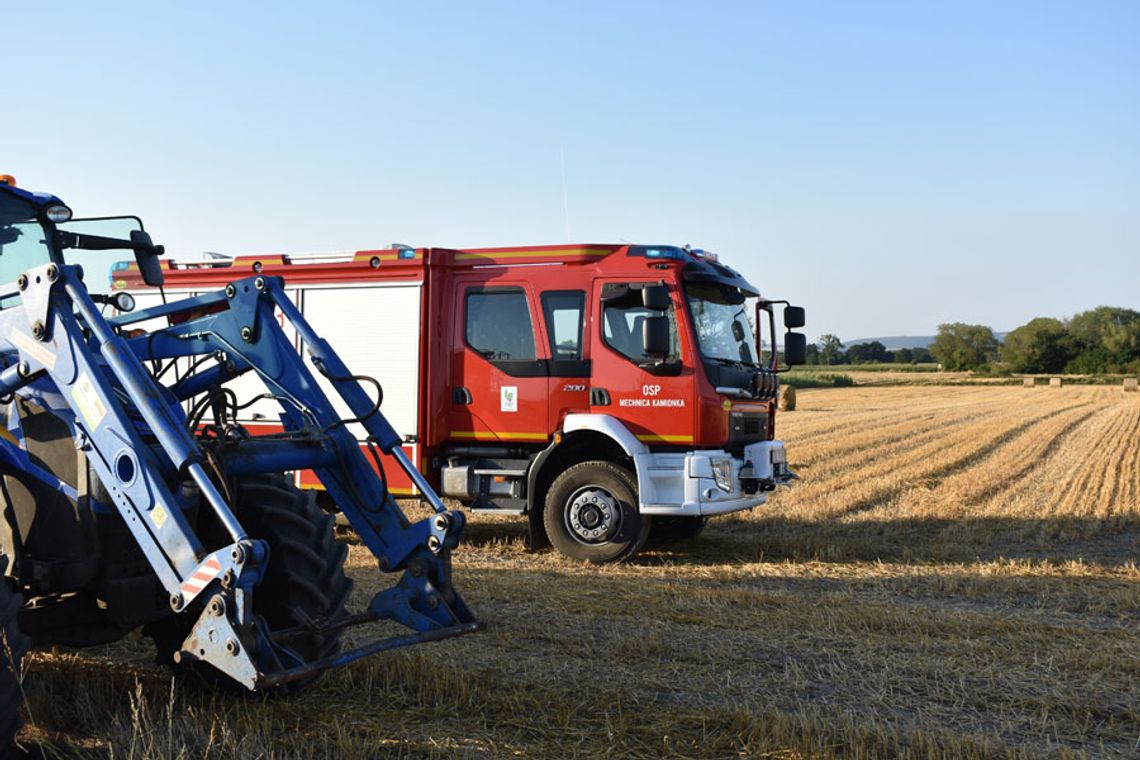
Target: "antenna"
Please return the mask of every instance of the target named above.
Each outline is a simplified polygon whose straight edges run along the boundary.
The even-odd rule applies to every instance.
[[[565,155],[564,145],[560,143],[561,177],[565,234],[567,243],[571,242],[568,212],[568,200],[566,182]]]

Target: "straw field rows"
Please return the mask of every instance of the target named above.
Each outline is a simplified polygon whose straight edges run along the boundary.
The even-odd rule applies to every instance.
[[[456,558],[457,583],[488,628],[472,636],[371,658],[332,675],[292,700],[241,699],[190,688],[149,664],[149,645],[140,638],[93,652],[39,654],[30,665],[25,743],[60,756],[167,757],[776,757],[1135,757],[1140,751],[1140,573],[1134,563],[1140,537],[1140,398],[1113,387],[915,387],[805,389],[778,425],[802,481],[763,510],[715,521],[695,543],[650,549],[629,565],[601,569],[579,565],[551,553],[526,554],[520,522],[475,518]],[[353,545],[349,560],[359,603],[383,582],[366,550]]]

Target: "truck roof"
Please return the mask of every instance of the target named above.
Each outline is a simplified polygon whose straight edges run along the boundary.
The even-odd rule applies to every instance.
[[[596,264],[615,254],[676,262],[688,267],[717,270],[728,280],[740,280],[748,290],[754,290],[738,273],[718,262],[714,255],[675,246],[659,245],[591,243],[454,249],[441,247],[419,248],[398,245],[380,249],[298,254],[272,253],[231,257],[214,254],[198,259],[163,258],[162,265],[169,287],[222,286],[238,278],[260,273],[280,276],[303,283],[331,283],[349,280],[390,279],[417,279],[427,266],[460,269],[552,264],[573,265]],[[110,274],[114,290],[144,287],[135,261],[117,263]]]

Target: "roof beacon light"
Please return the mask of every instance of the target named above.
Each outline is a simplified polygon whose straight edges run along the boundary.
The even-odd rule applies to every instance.
[[[59,223],[66,222],[72,218],[72,210],[67,206],[60,204],[54,204],[44,209],[44,214],[47,219],[54,223]]]
[[[691,252],[698,257],[711,262],[718,262],[719,258],[718,254],[700,249],[695,249]]]
[[[648,259],[662,259],[685,260],[687,257],[685,252],[680,248],[672,246],[656,246],[630,245],[627,255],[632,256],[642,256]]]
[[[392,243],[389,249],[396,251],[397,255],[397,259],[415,259],[415,248],[412,246],[400,243]]]
[[[15,178],[11,175],[7,174],[0,174],[0,184],[5,184],[14,187],[17,185]]]

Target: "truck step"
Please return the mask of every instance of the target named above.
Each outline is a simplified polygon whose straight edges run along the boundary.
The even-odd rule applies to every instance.
[[[496,514],[517,516],[521,516],[525,514],[525,510],[520,508],[493,508],[481,507],[479,508],[472,508],[466,511],[475,514]]]

